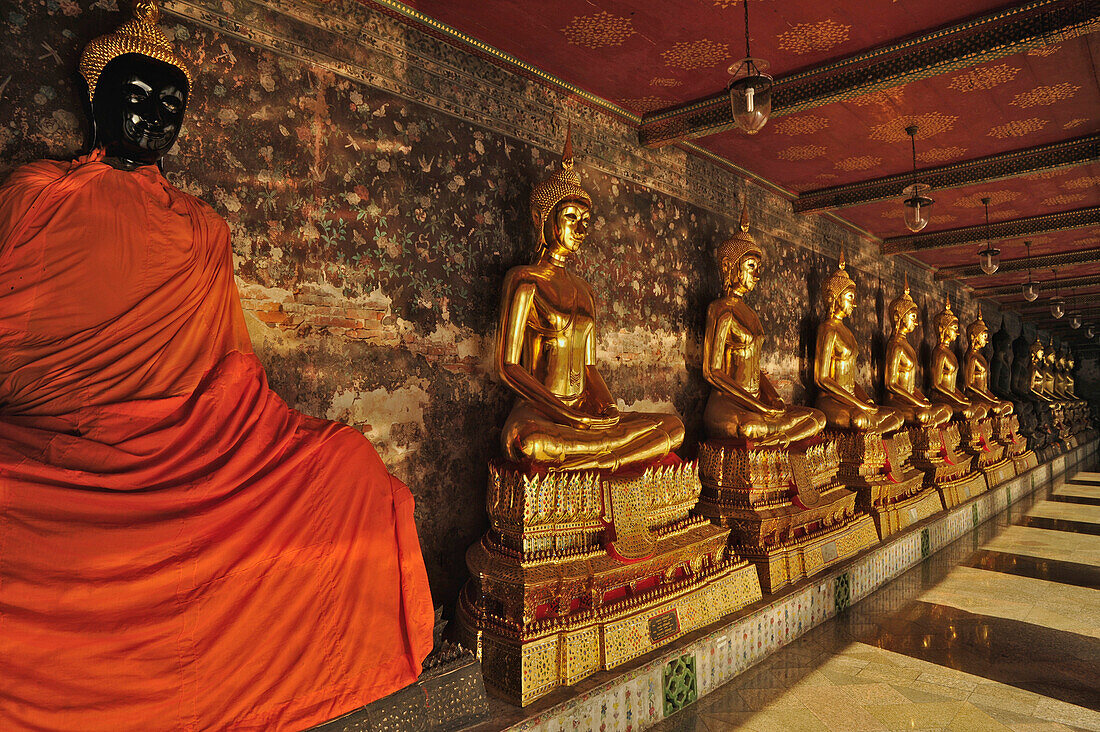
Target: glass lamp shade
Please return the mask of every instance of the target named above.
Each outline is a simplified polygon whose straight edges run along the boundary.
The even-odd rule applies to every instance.
[[[931,207],[934,201],[925,194],[931,189],[928,184],[914,183],[904,189],[905,223],[908,229],[913,232],[917,232],[926,227],[930,219]]]
[[[979,252],[979,261],[980,267],[985,274],[990,275],[994,274],[999,269],[999,259],[1000,249],[988,246]]]
[[[1095,337],[1095,328],[1091,325],[1086,328],[1085,334],[1087,338],[1091,339]]]
[[[1063,317],[1065,313],[1065,305],[1064,298],[1057,296],[1050,297],[1050,312],[1054,318],[1059,319]]]
[[[1031,302],[1035,301],[1038,297],[1038,288],[1036,284],[1030,281],[1022,286],[1022,294],[1026,301]]]
[[[1081,327],[1082,323],[1081,319],[1078,315],[1074,314],[1071,318],[1070,323],[1071,328],[1075,329],[1079,329]]]
[[[735,76],[729,83],[727,89],[729,95],[733,119],[738,128],[748,134],[756,134],[766,125],[771,111],[773,78],[769,75],[762,72],[766,62],[750,58],[746,58],[730,67],[730,73]]]

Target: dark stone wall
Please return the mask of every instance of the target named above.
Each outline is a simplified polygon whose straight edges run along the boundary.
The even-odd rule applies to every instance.
[[[575,266],[601,299],[599,355],[602,370],[623,408],[679,411],[688,426],[685,454],[694,451],[707,392],[699,364],[705,308],[719,292],[712,251],[734,231],[742,204],[768,257],[764,279],[750,299],[772,336],[763,364],[787,399],[808,401],[814,335],[821,313],[820,286],[844,249],[862,298],[850,325],[865,348],[860,360],[863,382],[873,394],[880,392],[882,355],[889,330],[885,310],[908,273],[926,325],[949,293],[966,325],[976,308],[954,283],[933,283],[930,272],[906,261],[883,259],[876,244],[827,217],[794,215],[787,200],[720,167],[677,150],[641,151],[628,126],[554,90],[527,81],[355,3],[285,3],[287,15],[271,22],[268,7],[243,1],[205,4],[170,2],[162,25],[194,65],[195,87],[184,132],[164,167],[173,184],[213,204],[232,228],[236,269],[252,337],[275,390],[301,411],[349,423],[373,440],[392,471],[409,484],[417,500],[417,523],[436,602],[451,606],[465,577],[464,552],[485,531],[486,462],[499,451],[499,430],[513,398],[492,374],[491,359],[500,283],[507,268],[529,260],[534,242],[526,206],[531,187],[555,168],[567,116],[574,124],[578,168],[594,200],[593,231]],[[122,20],[114,0],[15,0],[4,5],[5,62],[0,73],[0,178],[20,163],[42,157],[67,158],[85,150],[89,139],[76,63],[82,45]],[[919,351],[929,355],[934,335],[925,326]],[[995,332],[1001,316],[987,307],[985,318]],[[267,36],[276,27],[297,45]]]

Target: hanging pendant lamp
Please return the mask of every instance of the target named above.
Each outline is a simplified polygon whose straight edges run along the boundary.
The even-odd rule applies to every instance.
[[[1031,241],[1025,241],[1025,245],[1027,249],[1027,265],[1028,277],[1027,281],[1022,288],[1023,297],[1029,302],[1035,301],[1038,297],[1038,286],[1032,281],[1031,274],[1031,258],[1030,251]]]
[[[904,217],[907,228],[913,232],[919,232],[929,224],[931,207],[934,202],[926,193],[932,189],[930,185],[917,182],[915,143],[915,136],[919,130],[917,125],[906,126],[905,131],[911,138],[913,174],[913,182],[903,190]]]
[[[1055,291],[1055,295],[1050,298],[1050,312],[1055,319],[1059,319],[1063,317],[1065,313],[1065,301],[1058,293],[1058,285],[1056,269],[1052,268],[1052,272],[1054,276]]]
[[[986,234],[984,248],[978,252],[980,267],[985,274],[990,275],[996,273],[999,267],[999,258],[1000,250],[991,244],[989,233],[990,232],[988,207],[991,199],[988,196],[981,199],[985,209],[985,230]]]
[[[766,61],[752,58],[749,43],[748,0],[744,0],[744,14],[746,57],[729,67],[729,72],[733,77],[727,86],[733,119],[738,128],[748,134],[756,134],[766,125],[771,111],[773,78],[764,72],[768,65]]]
[[[1072,312],[1070,323],[1071,328],[1078,329],[1082,326],[1082,322],[1079,311],[1076,304],[1076,288],[1072,289],[1071,302],[1071,314]]]

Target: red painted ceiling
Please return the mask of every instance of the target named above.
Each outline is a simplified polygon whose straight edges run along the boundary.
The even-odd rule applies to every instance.
[[[903,127],[916,122],[918,168],[935,167],[1100,133],[1100,86],[1097,82],[1100,34],[1095,32],[891,89],[773,119],[760,134],[751,137],[732,131],[694,140],[697,144],[791,192],[802,192],[902,173],[911,170],[911,149]],[[560,79],[637,114],[689,102],[723,90],[728,80],[727,66],[745,56],[742,0],[561,0],[552,4],[518,0],[407,0],[411,7]],[[780,76],[827,65],[853,55],[1016,5],[1002,0],[968,0],[909,2],[878,0],[749,0],[752,54],[770,61],[769,73]],[[933,192],[937,204],[925,234],[984,222],[981,196],[991,196],[990,221],[995,222],[1100,205],[1100,161],[1095,163]],[[880,238],[905,234],[898,201],[884,201],[842,209],[835,214]],[[1034,236],[1033,255],[1100,248],[1098,226]],[[935,267],[976,264],[976,244],[926,251],[913,256]],[[1020,283],[1027,274],[1005,272],[966,281],[976,288]],[[998,242],[1006,260],[1023,256],[1022,238]],[[1066,266],[1060,276],[1074,277],[1100,271],[1100,264]]]

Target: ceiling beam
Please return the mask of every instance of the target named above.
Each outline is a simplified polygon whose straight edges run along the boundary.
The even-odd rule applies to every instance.
[[[1093,248],[1042,256],[1032,257],[1029,262],[1027,257],[1001,261],[997,273],[1025,271],[1030,267],[1033,272],[1072,265],[1091,264],[1100,263],[1100,248]],[[977,264],[944,267],[937,269],[934,275],[934,280],[961,279],[988,276]]]
[[[898,197],[906,186],[917,180],[939,190],[948,189],[1014,177],[1057,168],[1093,163],[1100,159],[1100,134],[1052,144],[1023,149],[953,164],[924,169],[915,174],[905,173],[800,193],[792,205],[796,213],[838,209]]]
[[[1085,31],[1095,23],[1097,15],[1095,0],[1037,0],[838,60],[827,65],[781,76],[774,83],[771,117],[779,117],[965,68],[1033,48],[1064,41]],[[678,141],[712,135],[734,127],[727,93],[721,91],[700,99],[644,115],[638,130],[640,143],[647,147],[657,147]]]
[[[989,298],[1021,296],[1021,284],[1014,285],[976,288],[973,294],[977,297]],[[1057,288],[1062,291],[1073,288],[1096,286],[1100,285],[1100,275],[1090,275],[1085,277],[1061,279],[1057,280]],[[1035,283],[1040,293],[1055,291],[1055,284],[1052,280],[1042,282],[1036,281]]]
[[[1003,221],[988,225],[989,238],[994,239],[1016,238],[1079,228],[1100,224],[1100,206]],[[987,229],[984,224],[934,232],[891,237],[883,241],[882,248],[883,254],[903,254],[975,243],[986,240]]]

